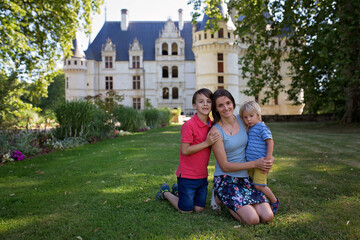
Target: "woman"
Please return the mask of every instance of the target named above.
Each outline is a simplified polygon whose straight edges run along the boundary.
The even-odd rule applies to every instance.
[[[217,162],[215,166],[214,181],[214,188],[215,198],[217,202],[221,201],[230,211],[233,216],[240,222],[250,225],[254,225],[260,222],[270,222],[273,218],[273,214],[270,206],[267,202],[266,198],[262,192],[258,191],[252,186],[248,176],[248,169],[257,168],[267,171],[271,170],[272,161],[266,161],[262,158],[252,162],[246,162],[245,155],[245,150],[247,143],[247,134],[246,129],[239,116],[234,116],[233,112],[235,107],[235,102],[231,93],[223,89],[218,89],[214,94],[212,100],[212,112],[215,124],[211,132],[220,134],[222,138],[211,146]]]

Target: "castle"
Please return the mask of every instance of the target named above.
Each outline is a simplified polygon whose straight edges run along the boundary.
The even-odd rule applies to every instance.
[[[112,90],[125,97],[121,104],[144,110],[146,101],[156,108],[181,108],[182,113],[193,113],[192,96],[197,89],[205,87],[213,91],[220,88],[224,88],[230,91],[234,97],[238,107],[242,102],[255,99],[242,93],[247,87],[247,80],[242,78],[241,69],[238,63],[239,57],[245,54],[247,47],[240,37],[233,34],[235,27],[230,17],[228,22],[221,22],[219,31],[213,33],[204,28],[209,17],[204,15],[203,20],[194,25],[189,22],[183,21],[182,10],[178,9],[179,17],[177,22],[171,20],[163,21],[129,21],[128,9],[121,9],[121,22],[106,21],[98,34],[84,53],[78,44],[74,43],[74,53],[72,57],[64,61],[66,99],[70,100],[100,94],[105,97],[108,91]],[[262,106],[262,114],[275,115],[301,114],[303,106],[297,106],[288,101],[286,93],[282,92],[277,98]],[[292,80],[286,73],[288,63],[283,62],[281,68],[283,79],[285,86],[289,86]],[[221,8],[222,14],[226,14],[225,9]],[[261,93],[256,99],[256,100],[261,99]],[[279,44],[283,44],[279,38]]]

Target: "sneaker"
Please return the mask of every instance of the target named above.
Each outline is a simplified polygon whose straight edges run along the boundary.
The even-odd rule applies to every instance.
[[[278,198],[277,199],[276,203],[274,203],[270,202],[270,206],[272,207],[272,211],[274,215],[276,215],[279,207],[280,207],[280,202]]]
[[[176,196],[178,196],[178,187],[177,183],[176,183],[172,185],[172,189],[171,193],[175,195]]]
[[[156,199],[159,200],[164,200],[165,198],[164,193],[166,192],[170,192],[170,189],[168,184],[167,183],[163,183],[160,187],[160,189],[156,194]]]
[[[215,198],[214,189],[212,189],[212,194],[211,201],[210,205],[213,210],[221,210],[221,206],[216,203]]]

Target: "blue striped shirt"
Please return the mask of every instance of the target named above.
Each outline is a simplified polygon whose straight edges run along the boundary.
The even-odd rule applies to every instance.
[[[264,122],[260,122],[255,125],[249,129],[248,134],[248,143],[246,149],[246,157],[247,161],[253,161],[262,157],[265,157],[267,152],[267,144],[265,140],[270,139],[272,139],[272,135],[270,129],[266,126]]]

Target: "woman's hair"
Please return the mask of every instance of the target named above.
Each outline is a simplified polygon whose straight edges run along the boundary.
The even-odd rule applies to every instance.
[[[235,106],[235,101],[233,97],[229,91],[224,89],[219,89],[215,91],[212,97],[212,113],[214,120],[214,124],[218,122],[221,118],[219,112],[217,112],[216,107],[216,102],[217,98],[225,96],[224,97],[228,97],[233,104],[233,108],[235,109],[236,105]]]
[[[192,103],[192,104],[196,104],[196,99],[197,95],[200,95],[201,94],[205,96],[210,99],[212,98],[213,93],[211,92],[212,91],[206,88],[202,88],[198,90],[193,94]]]
[[[254,113],[258,115],[260,121],[262,121],[261,114],[261,109],[258,103],[254,101],[248,101],[243,104],[240,109],[239,114],[241,118],[243,117],[243,113],[246,112],[250,113]]]

